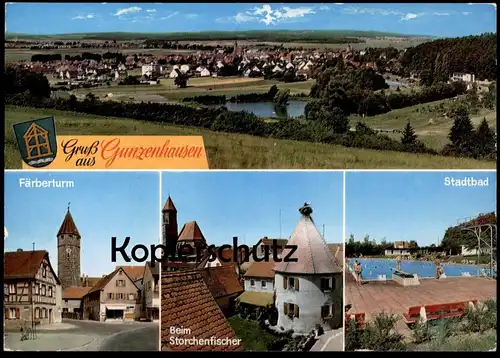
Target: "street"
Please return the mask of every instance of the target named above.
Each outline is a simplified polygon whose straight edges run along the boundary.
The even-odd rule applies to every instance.
[[[327,331],[321,336],[320,336],[318,341],[314,345],[311,349],[311,351],[344,351],[343,342],[344,337],[343,336],[344,332],[343,328],[334,330]]]
[[[40,328],[37,331],[36,339],[21,341],[21,335],[17,332],[7,332],[5,339],[5,348],[9,350],[38,351],[51,351],[55,350],[74,351],[159,351],[159,323],[143,322],[102,322],[78,320],[63,320],[63,323],[47,325]]]

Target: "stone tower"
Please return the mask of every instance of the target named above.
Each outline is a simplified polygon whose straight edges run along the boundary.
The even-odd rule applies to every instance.
[[[68,207],[68,209],[61,226],[57,234],[58,244],[58,276],[61,282],[63,288],[80,285],[80,243],[81,237]]]
[[[162,210],[162,223],[163,233],[162,243],[166,246],[168,255],[172,255],[172,253],[175,253],[178,237],[177,211],[173,202],[170,196],[169,196]]]

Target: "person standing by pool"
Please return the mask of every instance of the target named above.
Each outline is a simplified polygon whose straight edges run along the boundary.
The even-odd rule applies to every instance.
[[[362,268],[361,264],[357,261],[355,261],[354,268],[355,275],[356,279],[358,285],[361,285],[362,275]]]
[[[441,265],[439,261],[436,261],[435,264],[436,268],[435,269],[436,275],[436,279],[440,279],[444,271],[442,266]]]
[[[396,269],[399,271],[401,271],[401,257],[399,256],[397,256],[396,261]]]

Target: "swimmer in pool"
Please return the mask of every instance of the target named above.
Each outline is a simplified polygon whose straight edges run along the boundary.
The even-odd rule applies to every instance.
[[[401,271],[401,257],[399,256],[397,256],[396,261],[396,269],[399,271]]]
[[[442,275],[444,271],[444,270],[439,261],[436,261],[435,265],[436,265],[435,271],[436,273],[436,279],[440,279],[440,278]]]

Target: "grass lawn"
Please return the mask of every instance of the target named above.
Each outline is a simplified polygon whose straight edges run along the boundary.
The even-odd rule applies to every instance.
[[[454,120],[446,118],[432,110],[421,110],[439,106],[442,102],[446,109],[451,105],[451,100],[447,99],[395,110],[377,116],[361,118],[356,116],[351,116],[351,125],[354,126],[356,122],[362,121],[374,129],[387,129],[391,130],[396,129],[402,130],[409,120],[420,140],[430,147],[438,150],[443,148],[445,144],[450,143],[447,137]],[[470,116],[472,121],[477,128],[483,118],[486,118],[491,128],[496,129],[496,110],[490,110],[482,109],[478,114]],[[389,134],[389,136],[399,139],[401,134]]]
[[[171,101],[178,101],[184,98],[189,97],[208,95],[225,95],[229,97],[235,96],[241,94],[260,93],[264,93],[268,92],[271,86],[276,85],[280,90],[289,89],[291,94],[309,94],[311,88],[314,83],[313,80],[301,82],[289,83],[285,83],[274,80],[269,80],[239,77],[225,78],[195,78],[188,80],[188,88],[178,88],[174,84],[174,79],[160,79],[160,85],[117,86],[117,82],[112,82],[110,86],[104,86],[95,88],[83,89],[84,88],[73,91],[78,96],[84,96],[90,92],[101,98],[112,92],[115,100],[127,100],[131,97],[137,98],[147,96],[159,95]]]
[[[58,134],[73,135],[203,135],[210,168],[215,169],[410,169],[495,169],[496,162],[487,162],[468,159],[412,154],[408,153],[349,148],[333,145],[266,138],[247,135],[215,132],[199,128],[149,122],[129,119],[95,116],[79,113],[42,109],[23,108],[6,105],[5,110],[4,130],[5,128],[4,151],[4,169],[17,169],[21,167],[21,160],[12,128],[14,123],[55,115]]]
[[[475,333],[466,333],[446,338],[443,342],[433,341],[411,347],[411,345],[408,350],[413,351],[465,351],[471,352],[475,351],[477,352],[481,351],[483,352],[488,351],[496,347],[497,339],[496,330],[490,330],[481,334]]]
[[[242,340],[243,347],[245,351],[267,351],[267,346],[274,341],[276,337],[264,330],[262,330],[257,322],[249,321],[243,319],[238,316],[234,316],[228,319],[231,326],[234,330],[236,334],[237,338]]]

